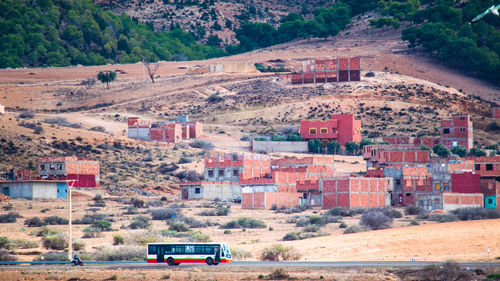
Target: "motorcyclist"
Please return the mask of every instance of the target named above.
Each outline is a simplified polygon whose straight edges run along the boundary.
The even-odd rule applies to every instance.
[[[72,263],[76,265],[78,265],[82,264],[82,260],[76,255],[74,255]]]

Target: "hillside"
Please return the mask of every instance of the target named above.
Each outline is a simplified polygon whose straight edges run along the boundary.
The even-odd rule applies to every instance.
[[[224,55],[223,51],[217,48],[196,44],[192,35],[177,29],[169,33],[163,32],[154,32],[152,27],[132,19],[125,14],[119,15],[104,10],[89,0],[61,1],[37,1],[37,5],[32,1],[18,1],[8,0],[0,2],[0,68],[61,66],[76,65],[100,65],[110,63],[131,63],[143,60],[147,61],[201,59]]]

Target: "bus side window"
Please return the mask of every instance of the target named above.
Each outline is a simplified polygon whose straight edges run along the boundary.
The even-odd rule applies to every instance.
[[[214,254],[214,247],[212,246],[205,246],[205,254]]]
[[[163,246],[164,252],[164,253],[169,254],[173,253],[172,248],[172,246]]]
[[[183,246],[175,246],[175,248],[174,253],[177,254],[184,254],[185,252],[185,247]]]
[[[195,254],[204,254],[204,247],[202,246],[195,246]]]
[[[148,252],[150,253],[148,254],[157,254],[157,249],[155,248],[158,248],[154,245],[150,245],[149,248]]]

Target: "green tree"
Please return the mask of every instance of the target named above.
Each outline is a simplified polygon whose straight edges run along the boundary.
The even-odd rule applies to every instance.
[[[465,157],[467,154],[467,149],[465,147],[461,146],[455,146],[457,147],[453,147],[451,150],[452,153],[458,155],[460,157]]]
[[[310,153],[321,153],[321,144],[320,140],[316,139],[312,139],[308,141],[308,149]]]
[[[373,141],[369,139],[363,138],[361,141],[359,146],[361,147],[359,148],[363,148],[366,145],[371,145],[375,143]]]
[[[445,146],[441,144],[438,144],[433,147],[433,152],[437,155],[442,158],[447,157],[449,156],[450,152]]]
[[[293,133],[288,135],[286,141],[303,141],[303,140],[300,134],[296,133]]]
[[[487,155],[485,151],[480,149],[481,148],[474,148],[476,147],[469,149],[469,155],[477,157],[485,156]]]
[[[283,141],[286,140],[282,137],[284,136],[278,135],[273,135],[272,137],[272,141]]]
[[[357,151],[359,147],[359,145],[355,142],[346,142],[345,147],[347,152],[351,154],[355,154]]]
[[[109,83],[114,81],[115,80],[117,75],[116,72],[112,71],[100,71],[97,76],[97,79],[102,83],[106,83],[107,85],[107,89],[109,89]]]
[[[340,144],[335,140],[334,140],[327,145],[328,153],[333,154],[335,154],[339,152],[340,148]]]

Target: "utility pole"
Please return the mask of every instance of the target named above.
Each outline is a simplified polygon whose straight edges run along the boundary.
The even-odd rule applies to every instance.
[[[69,230],[68,249],[68,257],[70,261],[72,258],[72,199],[71,201],[72,188],[76,180],[69,180],[67,181],[68,185],[68,194],[69,214],[69,222],[68,220]]]

